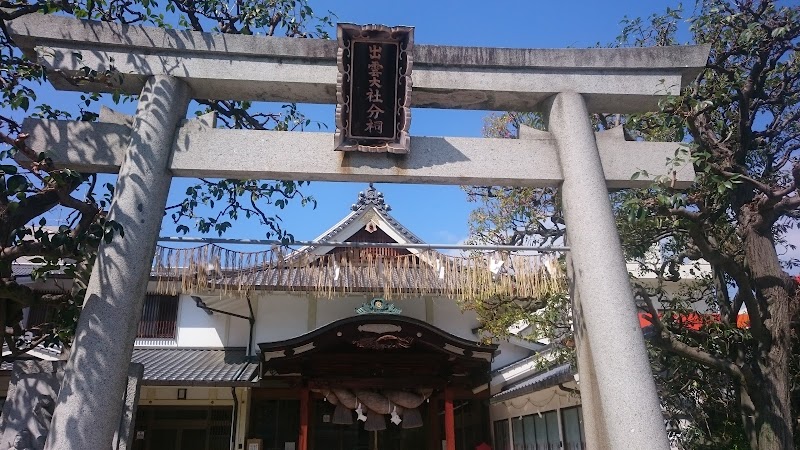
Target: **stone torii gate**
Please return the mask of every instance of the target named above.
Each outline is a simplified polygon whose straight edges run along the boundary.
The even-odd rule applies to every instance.
[[[515,49],[414,46],[413,107],[531,111],[545,112],[549,131],[523,130],[518,140],[412,136],[409,155],[333,152],[333,134],[216,129],[209,118],[183,121],[191,98],[336,103],[336,41],[213,34],[83,21],[52,16],[28,15],[6,24],[16,43],[30,56],[39,59],[48,69],[48,79],[57,89],[142,94],[133,119],[105,111],[98,123],[26,119],[27,144],[37,151],[48,151],[56,164],[85,172],[120,173],[109,217],[124,226],[126,236],[100,248],[47,442],[46,449],[101,449],[110,446],[120,414],[125,380],[167,194],[173,176],[525,186],[560,186],[563,197],[575,292],[580,381],[586,431],[589,448],[630,449],[669,449],[667,437],[608,196],[607,189],[646,186],[650,179],[630,180],[633,173],[665,174],[665,161],[675,154],[677,143],[628,142],[618,130],[594,133],[588,114],[656,111],[659,97],[675,94],[705,66],[709,47],[678,47],[606,49]],[[70,81],[84,66],[102,72],[112,68],[124,77],[79,84]],[[694,175],[690,165],[670,174],[675,187],[687,187]]]

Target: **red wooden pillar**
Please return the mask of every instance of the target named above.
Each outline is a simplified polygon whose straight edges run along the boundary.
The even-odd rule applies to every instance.
[[[308,388],[302,388],[300,392],[300,424],[298,442],[297,450],[308,450],[308,434],[309,412],[310,392]]]
[[[455,450],[455,435],[454,418],[453,395],[451,388],[445,386],[444,392],[445,428],[446,450]]]

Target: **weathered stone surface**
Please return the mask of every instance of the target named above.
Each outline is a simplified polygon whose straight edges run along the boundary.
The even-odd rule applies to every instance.
[[[49,69],[50,80],[58,89],[106,91],[116,89],[135,94],[145,87],[135,122],[107,114],[110,123],[96,125],[27,120],[28,144],[38,150],[52,150],[56,162],[95,171],[120,171],[120,179],[110,216],[124,225],[126,237],[103,247],[94,270],[86,304],[56,410],[47,448],[102,448],[110,444],[114,429],[107,417],[120,417],[121,406],[116,395],[123,390],[124,376],[120,369],[130,356],[134,332],[171,175],[310,180],[380,181],[529,186],[561,185],[578,292],[591,351],[582,361],[591,360],[590,379],[593,410],[603,412],[603,421],[594,422],[595,432],[610,449],[667,448],[667,441],[635,311],[606,189],[647,185],[647,180],[630,181],[633,171],[661,174],[679,144],[627,142],[617,130],[594,136],[587,117],[590,112],[628,113],[656,110],[658,97],[673,94],[705,65],[709,47],[682,47],[647,49],[529,50],[418,46],[415,55],[413,106],[549,112],[550,132],[523,131],[522,139],[412,138],[410,156],[333,154],[331,134],[218,130],[201,123],[187,122],[175,133],[191,92],[199,98],[334,103],[336,76],[334,43],[330,42],[184,32],[29,15],[7,24],[12,36],[28,55],[39,58]],[[70,79],[85,67],[99,71],[100,81],[80,85]],[[674,187],[685,187],[692,179],[691,167],[672,173]]]
[[[101,245],[88,287],[84,307],[80,316],[73,348],[68,362],[46,446],[48,450],[65,449],[101,449],[111,446],[123,409],[123,394],[127,382],[129,365],[150,271],[150,267],[172,178],[168,166],[175,129],[185,116],[191,93],[185,83],[175,78],[157,76],[149,80],[141,94],[131,135],[121,167],[113,201],[110,207],[108,217],[123,226],[124,235]]]
[[[305,180],[426,183],[431,184],[467,184],[519,186],[551,186],[562,182],[561,169],[552,135],[547,132],[523,129],[519,140],[474,138],[412,137],[410,155],[354,154],[333,152],[333,135],[328,133],[282,132],[216,129],[204,117],[186,122],[177,132],[170,168],[175,176],[194,177],[257,178]],[[124,151],[119,126],[111,124],[27,119],[23,130],[31,135],[25,142],[36,151],[47,151],[56,164],[86,172],[117,172],[123,160]],[[620,129],[596,134],[608,188],[646,187],[654,176],[667,174],[666,162],[681,145],[676,143],[640,142],[625,141]],[[694,173],[691,164],[685,164],[674,175],[674,187],[685,188],[694,180]],[[637,171],[647,171],[649,176],[632,180],[631,175]],[[69,134],[80,139],[62,139]]]
[[[14,448],[15,443],[20,442],[21,446],[27,442],[28,447],[19,447],[41,450],[48,435],[50,424],[63,375],[63,361],[15,361],[0,425],[0,449]]]
[[[17,448],[13,445],[24,445],[20,448],[42,450],[48,435],[57,397],[63,377],[65,361],[48,361],[29,360],[15,362],[6,399],[0,420],[0,449]],[[135,416],[139,398],[141,380],[144,368],[141,364],[131,363],[129,367],[127,385],[124,398],[125,408],[115,435],[115,440],[111,448],[115,450],[123,450],[131,448]]]
[[[112,450],[125,450],[133,448],[133,444],[135,423],[135,419],[141,392],[140,387],[144,372],[144,365],[139,363],[131,363],[129,367],[127,379],[127,387],[124,396],[123,410],[121,415],[119,427],[115,433],[112,445]]]
[[[26,15],[7,24],[14,39],[30,57],[39,57],[51,70],[50,79],[58,89],[111,91],[106,82],[117,83],[122,91],[138,94],[148,75],[167,75],[183,78],[199,98],[332,103],[336,102],[336,43],[331,41],[204,33],[84,21],[54,16]],[[559,92],[574,91],[584,94],[590,112],[626,113],[656,110],[659,96],[677,93],[680,86],[691,80],[705,64],[709,50],[707,46],[607,49],[512,49],[436,46],[415,46],[412,106],[421,107],[530,111],[539,109],[540,101]],[[85,66],[102,72],[112,68],[125,75],[121,81],[114,77],[101,83],[75,85],[62,75],[76,75]]]
[[[596,140],[583,99],[578,93],[562,93],[552,99],[548,113],[548,128],[556,139],[559,159],[565,177],[560,189],[564,207],[564,216],[567,226],[567,241],[571,248],[572,278],[580,300],[580,319],[590,343],[592,369],[580,373],[593,375],[597,384],[590,385],[593,412],[602,411],[603,433],[598,433],[611,449],[644,449],[669,450],[669,444],[643,337],[637,317],[635,303],[611,205],[604,185],[603,164],[598,153],[598,146],[603,139]],[[584,354],[580,361],[588,362]],[[595,380],[580,380],[591,384]]]
[[[115,123],[68,121],[51,121],[27,118],[23,122],[23,132],[30,135],[26,141],[27,145],[38,153],[45,152],[56,161],[63,162],[69,161],[68,167],[83,172],[89,173],[118,172],[123,159],[124,151],[128,143],[131,130],[127,125]],[[16,157],[18,162],[25,167],[31,162],[22,155],[18,153]]]

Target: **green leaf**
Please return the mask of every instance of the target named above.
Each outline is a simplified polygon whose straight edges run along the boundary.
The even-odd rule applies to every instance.
[[[18,192],[25,191],[28,187],[29,183],[25,177],[21,175],[14,175],[9,177],[6,182],[7,190],[11,192]]]
[[[0,170],[6,174],[12,175],[17,173],[17,166],[11,165],[0,165]]]

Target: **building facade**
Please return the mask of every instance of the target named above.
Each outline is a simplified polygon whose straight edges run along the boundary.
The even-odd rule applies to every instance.
[[[147,297],[132,360],[145,364],[145,374],[137,420],[136,449],[206,448],[289,449],[370,449],[441,448],[447,437],[449,420],[457,449],[472,449],[483,443],[494,447],[490,398],[502,385],[490,383],[493,371],[533,355],[532,344],[525,347],[507,343],[483,345],[476,334],[479,324],[476,314],[462,311],[454,299],[429,293],[415,298],[382,299],[383,290],[348,273],[349,292],[326,298],[297,286],[290,290],[260,282],[260,289],[250,290],[246,297],[213,289]],[[421,240],[392,217],[381,193],[371,187],[360,196],[351,213],[314,241],[323,242],[368,242],[422,244]],[[426,264],[417,249],[367,247],[347,256],[356,267],[358,258],[409,257],[417,264]],[[340,247],[300,248],[295,254],[328,255],[349,251]]]
[[[577,372],[569,364],[541,368],[550,346],[519,337],[485,344],[478,335],[479,321],[475,312],[463,311],[455,297],[418,287],[446,277],[438,259],[414,247],[425,243],[392,217],[382,194],[371,186],[358,199],[351,212],[314,241],[367,243],[356,249],[333,246],[304,247],[284,257],[309,271],[333,271],[324,277],[316,273],[313,283],[295,270],[266,268],[253,271],[244,289],[233,290],[220,287],[231,280],[224,267],[203,271],[203,279],[214,278],[218,281],[204,286],[158,275],[160,264],[156,263],[131,360],[145,366],[136,420],[134,446],[137,450],[207,449],[290,450],[443,448],[447,439],[454,439],[456,449],[585,449]],[[391,280],[397,298],[386,297],[385,275],[370,274],[378,260],[406,258],[406,265],[386,265]],[[24,318],[30,324],[45,321],[45,310],[32,310]],[[35,356],[45,359],[58,359],[57,352],[39,351]],[[370,247],[368,243],[395,243],[394,248]],[[335,295],[319,295],[335,284]],[[433,270],[433,281],[424,278]]]

